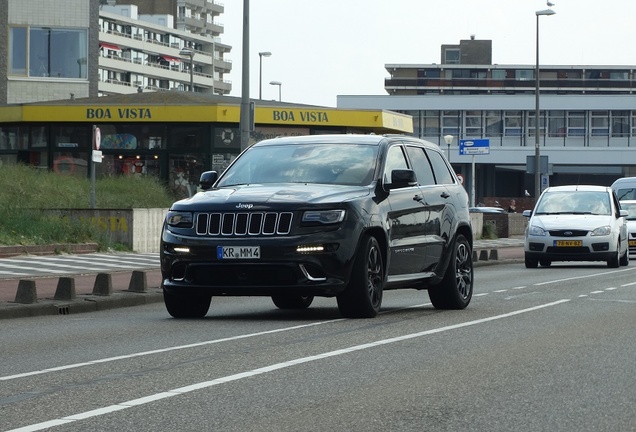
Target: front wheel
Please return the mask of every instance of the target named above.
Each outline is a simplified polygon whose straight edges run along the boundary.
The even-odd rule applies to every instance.
[[[620,259],[620,264],[621,266],[625,266],[629,265],[629,249],[627,249],[625,253]]]
[[[473,291],[473,269],[472,254],[469,242],[463,235],[458,234],[454,244],[451,258],[445,274],[440,284],[434,287],[429,288],[428,293],[433,306],[438,309],[463,309],[468,306],[471,300]]]
[[[179,293],[169,293],[164,289],[163,293],[164,301],[167,310],[170,315],[175,318],[200,318],[205,316],[209,309],[211,302],[211,296],[203,294]]]
[[[539,263],[537,259],[531,258],[526,254],[525,257],[525,267],[528,268],[537,268]]]
[[[379,244],[373,236],[365,235],[360,244],[360,248],[353,265],[349,283],[345,290],[337,296],[337,304],[342,315],[349,318],[371,318],[376,316],[381,307],[385,277],[385,272],[383,260]]]
[[[275,295],[271,297],[274,304],[276,306],[280,309],[305,309],[309,307],[313,301],[314,296],[283,295]]]

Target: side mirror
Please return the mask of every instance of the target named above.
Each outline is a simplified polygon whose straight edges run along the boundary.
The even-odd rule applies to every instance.
[[[207,171],[202,173],[200,179],[199,184],[201,188],[201,189],[206,190],[210,189],[214,184],[218,178],[218,173],[215,171]]]
[[[619,212],[619,216],[621,217],[625,217],[629,216],[629,212],[627,210],[623,209],[622,208]]]
[[[407,187],[417,186],[417,179],[415,174],[413,170],[405,169],[399,169],[391,171],[391,183],[387,186],[392,189]]]
[[[529,217],[527,218],[531,217],[532,213],[532,210],[524,210],[522,213],[522,215],[525,217]]]

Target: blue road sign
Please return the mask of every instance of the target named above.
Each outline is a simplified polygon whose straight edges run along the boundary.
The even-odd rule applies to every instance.
[[[459,141],[459,155],[481,155],[490,154],[489,139],[467,139]]]

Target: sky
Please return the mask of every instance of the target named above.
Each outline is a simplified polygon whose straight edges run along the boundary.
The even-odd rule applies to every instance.
[[[383,80],[389,76],[385,64],[427,64],[440,63],[441,44],[456,44],[474,35],[477,40],[492,40],[492,59],[494,64],[536,65],[536,11],[547,9],[546,0],[250,0],[249,10],[250,31],[250,98],[259,98],[259,52],[271,52],[272,56],[262,58],[262,95],[264,100],[278,100],[280,87],[268,84],[272,81],[281,82],[281,97],[284,102],[336,107],[338,95],[386,95]],[[552,0],[555,15],[539,17],[539,31],[540,65],[636,65],[636,23],[636,0]],[[241,97],[242,67],[243,0],[222,0],[226,11],[216,20],[225,27],[220,41],[233,47],[226,58],[233,62],[232,72],[224,77],[232,82],[231,96]]]

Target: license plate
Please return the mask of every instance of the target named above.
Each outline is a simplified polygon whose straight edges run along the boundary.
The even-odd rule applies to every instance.
[[[629,239],[628,244],[630,247],[635,247],[636,245],[636,240],[630,240]]]
[[[557,247],[578,247],[582,246],[582,240],[556,240],[553,244]]]
[[[242,246],[238,247],[232,246],[217,246],[217,259],[221,260],[234,259],[260,259],[260,246]]]

